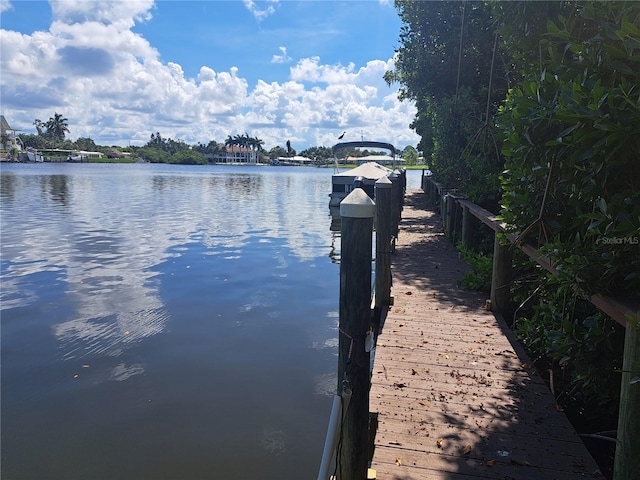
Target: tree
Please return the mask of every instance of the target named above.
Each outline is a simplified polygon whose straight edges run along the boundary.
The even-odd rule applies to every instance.
[[[535,240],[557,263],[568,279],[579,279],[583,290],[590,293],[613,291],[618,293],[640,291],[640,258],[635,243],[623,243],[612,250],[602,238],[640,238],[640,162],[640,28],[636,27],[640,14],[640,4],[609,2],[586,2],[571,15],[549,22],[548,32],[541,41],[541,65],[528,71],[526,76],[509,94],[499,119],[507,170],[503,176],[504,200],[503,217],[514,230],[535,235]]]
[[[239,146],[239,138],[236,134],[235,138],[230,135],[228,135],[226,141],[225,139],[224,145],[227,147]]]
[[[323,165],[327,163],[329,158],[333,157],[333,152],[331,148],[321,146],[319,147],[312,147],[304,150],[300,152],[300,155],[309,158],[313,159],[315,164],[319,165]]]
[[[402,153],[402,157],[406,162],[406,164],[412,166],[417,164],[418,158],[419,157],[418,152],[413,146],[407,146],[403,149]]]
[[[519,66],[518,81],[509,92],[496,120],[505,161],[501,215],[511,232],[519,232],[519,240],[537,246],[541,256],[549,259],[559,273],[553,276],[536,269],[528,272],[534,283],[518,282],[515,292],[518,301],[526,299],[515,323],[519,337],[534,356],[544,357],[548,364],[562,371],[563,385],[555,384],[563,404],[579,405],[582,421],[597,419],[599,430],[615,429],[615,412],[619,405],[620,375],[615,373],[622,371],[623,329],[584,300],[592,294],[611,292],[623,298],[636,296],[640,290],[640,256],[637,251],[640,233],[640,113],[640,4],[631,2],[584,2],[572,3],[571,9],[549,20],[543,34],[537,38],[537,46],[528,38],[523,44],[508,46],[506,52],[514,52],[513,64]],[[521,13],[513,16],[515,28],[524,23]],[[526,55],[527,50],[538,56],[535,60]],[[603,424],[609,415],[612,419],[609,424]]]
[[[75,144],[77,148],[77,149],[87,151],[98,151],[99,149],[95,142],[90,138],[81,137],[76,140]]]
[[[394,69],[383,76],[388,83],[401,83],[400,98],[414,100],[417,107],[416,117],[410,126],[422,137],[417,148],[422,151],[436,178],[441,184],[462,189],[471,199],[496,212],[501,194],[499,175],[504,166],[494,121],[499,106],[509,88],[520,79],[520,70],[539,63],[538,35],[543,33],[549,16],[561,11],[570,12],[576,5],[572,2],[501,2],[497,1],[477,2],[419,2],[408,0],[396,0],[395,4],[403,24],[400,35],[400,44]]]
[[[296,155],[296,150],[292,148],[290,140],[287,140],[286,145],[287,151],[287,155],[288,157],[292,157]]]
[[[496,210],[500,193],[498,177],[501,170],[499,151],[494,147],[489,126],[491,117],[496,110],[500,92],[505,90],[504,83],[493,79],[495,33],[491,4],[487,2],[418,2],[406,0],[396,0],[395,4],[403,24],[400,35],[401,46],[397,51],[396,68],[383,76],[388,83],[400,82],[400,99],[413,99],[417,107],[417,116],[411,125],[422,138],[418,146],[425,154],[425,158],[440,183],[465,190],[471,199],[492,210]],[[489,185],[484,179],[492,179]],[[493,99],[487,93],[490,89]]]
[[[268,155],[271,160],[278,159],[276,158],[282,157],[286,157],[287,155],[287,151],[283,148],[280,146],[276,146],[269,150]]]
[[[400,93],[402,98],[411,98],[417,102],[454,95],[463,84],[476,92],[487,86],[492,53],[493,33],[490,4],[486,2],[418,2],[410,0],[396,0],[395,5],[403,24],[399,39],[402,46],[397,50],[395,69],[385,73],[385,80],[389,83],[398,82],[402,84]]]
[[[47,134],[53,141],[55,143],[61,142],[65,140],[66,133],[69,133],[70,131],[68,127],[68,119],[64,117],[56,112],[44,125],[47,130]],[[40,122],[37,119],[36,122]],[[37,124],[35,128],[38,128]]]
[[[27,134],[19,134],[18,137],[20,139],[21,143],[24,147],[31,147],[37,149],[42,149],[47,147],[47,141],[45,135]]]
[[[39,136],[41,136],[45,135],[46,129],[46,124],[39,119],[35,119],[33,125],[35,126]]]

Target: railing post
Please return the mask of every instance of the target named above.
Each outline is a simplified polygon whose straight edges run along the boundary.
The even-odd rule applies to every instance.
[[[341,241],[339,322],[338,393],[347,385],[352,389],[352,396],[347,410],[344,415],[342,430],[342,445],[337,459],[339,479],[366,479],[368,460],[368,435],[370,372],[370,354],[365,348],[365,338],[371,327],[371,268],[373,219],[376,205],[362,189],[356,188],[340,203],[341,226]]]
[[[491,301],[491,310],[495,312],[506,312],[509,306],[511,300],[510,295],[510,291],[512,272],[512,252],[509,245],[502,245],[500,239],[500,232],[496,231],[495,235],[494,246],[492,274],[490,299]]]
[[[397,238],[401,216],[401,207],[400,198],[402,186],[401,185],[401,179],[399,175],[394,171],[388,177],[392,183],[392,214],[394,229],[393,233]]]
[[[632,383],[632,378],[640,376],[637,370],[640,363],[640,319],[637,315],[634,321],[627,321],[626,327],[621,388],[620,405],[618,421],[616,446],[613,476],[613,480],[640,479],[640,456],[638,452],[640,445],[640,382]]]
[[[392,182],[386,177],[382,177],[375,184],[375,205],[376,243],[375,286],[375,306],[377,310],[390,306],[391,272],[391,261],[390,257],[392,250],[393,225],[391,215],[392,201]]]
[[[451,240],[453,235],[454,229],[453,215],[454,213],[454,205],[455,201],[453,196],[449,192],[445,196],[445,230],[447,237]]]
[[[462,225],[461,240],[463,247],[467,248],[471,248],[474,230],[474,218],[469,209],[468,206],[464,205],[462,215]]]
[[[452,229],[452,241],[455,245],[459,242],[461,237],[462,221],[462,208],[458,200],[461,198],[457,195],[453,196]]]

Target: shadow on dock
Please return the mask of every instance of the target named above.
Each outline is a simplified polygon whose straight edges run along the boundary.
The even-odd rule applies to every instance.
[[[408,192],[394,258],[392,262],[394,306],[390,309],[379,337],[376,350],[370,398],[370,410],[378,415],[372,466],[377,472],[377,478],[398,480],[441,479],[451,480],[496,479],[536,480],[602,478],[597,466],[542,379],[502,318],[485,309],[486,295],[464,289],[457,284],[469,267],[460,259],[454,246],[446,241],[439,218],[430,208],[423,192]]]

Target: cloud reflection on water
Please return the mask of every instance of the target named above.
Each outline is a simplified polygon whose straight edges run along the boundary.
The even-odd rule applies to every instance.
[[[311,264],[316,257],[328,254],[326,197],[330,186],[329,173],[310,182],[308,176],[280,175],[281,169],[248,172],[242,168],[219,173],[214,169],[186,169],[158,166],[40,165],[37,174],[33,170],[27,175],[2,174],[2,237],[3,287],[0,296],[3,310],[32,304],[42,292],[36,276],[45,271],[54,272],[56,287],[64,291],[65,301],[71,305],[69,317],[51,326],[64,359],[80,358],[89,355],[118,357],[133,343],[162,332],[170,319],[160,291],[164,263],[184,255],[196,244],[205,246],[205,254],[219,257],[224,261],[242,258],[246,243],[253,237],[266,246],[276,238],[285,240],[287,254],[275,250],[272,268],[284,270],[279,276],[286,276],[288,254]],[[252,297],[242,308],[248,309],[269,304],[269,292]]]

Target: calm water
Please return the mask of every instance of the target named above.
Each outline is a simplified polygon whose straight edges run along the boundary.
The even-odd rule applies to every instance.
[[[1,169],[1,231],[2,479],[57,479],[316,479],[336,380],[339,267],[334,261],[340,245],[329,229],[328,196],[332,169],[253,167],[69,164],[2,164]],[[419,173],[410,172],[409,187],[419,181]]]

